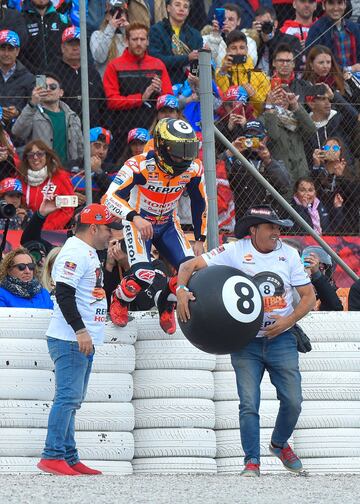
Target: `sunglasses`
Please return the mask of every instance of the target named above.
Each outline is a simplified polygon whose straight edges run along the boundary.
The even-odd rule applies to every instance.
[[[330,152],[328,151],[333,150],[335,152],[339,152],[341,149],[342,148],[338,145],[331,145],[333,146],[327,145],[325,145],[321,148],[326,152]]]
[[[34,271],[36,267],[36,264],[32,262],[30,263],[21,263],[13,265],[13,268],[17,268],[19,271],[23,272],[27,267],[29,270],[30,271]]]
[[[45,157],[44,156],[47,154],[43,151],[36,151],[34,152],[30,152],[26,154],[27,159],[32,159]]]
[[[52,83],[46,85],[46,89],[53,91],[59,88],[58,84]]]

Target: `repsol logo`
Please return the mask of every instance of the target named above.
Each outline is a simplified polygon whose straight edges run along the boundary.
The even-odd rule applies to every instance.
[[[109,201],[107,201],[109,200],[105,201],[105,205],[110,212],[117,215],[122,216],[122,209],[117,206]]]
[[[180,186],[174,187],[157,187],[154,185],[149,185],[148,188],[150,191],[158,193],[162,193],[166,194],[179,192],[183,190],[183,187],[178,187]]]
[[[133,238],[130,226],[126,226],[125,236],[126,238],[127,251],[128,257],[130,264],[134,262],[135,260],[135,255],[134,238]]]

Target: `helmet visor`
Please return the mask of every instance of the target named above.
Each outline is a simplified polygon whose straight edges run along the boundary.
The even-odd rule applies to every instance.
[[[199,142],[197,141],[186,142],[186,141],[183,142],[165,141],[165,145],[168,153],[172,156],[186,160],[193,160],[198,157],[199,149]]]

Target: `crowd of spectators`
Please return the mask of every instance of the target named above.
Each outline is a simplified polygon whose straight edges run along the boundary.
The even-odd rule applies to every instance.
[[[153,149],[152,131],[157,121],[164,117],[186,117],[201,140],[201,118],[199,101],[199,49],[206,48],[211,51],[215,124],[233,144],[319,234],[360,234],[360,25],[357,18],[360,2],[341,0],[231,0],[87,0],[88,72],[92,193],[94,202],[99,202],[125,160],[144,151],[149,152]],[[15,206],[15,213],[9,220],[9,229],[22,230],[32,223],[38,229],[42,199],[58,196],[77,196],[79,205],[85,204],[84,140],[82,130],[82,111],[80,33],[77,14],[71,0],[7,0],[0,3],[0,199]],[[281,215],[285,213],[273,198],[246,170],[218,140],[216,152],[220,231],[232,233],[235,221],[253,204],[272,204]],[[74,207],[54,208],[41,224],[44,229],[67,229],[73,224]],[[181,201],[179,212],[183,224],[188,225],[186,194]],[[0,228],[4,229],[6,221],[1,214]],[[296,234],[303,234],[301,227],[296,227]]]

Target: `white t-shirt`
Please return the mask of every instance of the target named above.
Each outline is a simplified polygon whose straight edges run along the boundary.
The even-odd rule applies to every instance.
[[[107,312],[107,302],[105,292],[103,288],[103,274],[96,250],[80,239],[74,236],[68,239],[62,248],[55,261],[52,272],[52,277],[54,282],[62,282],[76,289],[75,295],[77,307],[87,330],[92,338],[94,345],[102,344],[104,339],[104,331]],[[58,305],[55,301],[54,306],[54,312],[49,325],[46,335],[58,339],[65,340],[76,341],[76,336],[74,331],[64,318]]]
[[[265,254],[258,252],[253,246],[250,239],[241,239],[241,240],[221,246],[202,255],[208,266],[219,265],[224,265],[233,267],[252,277],[259,289],[264,303],[264,316],[263,323],[257,337],[264,337],[264,329],[275,322],[271,315],[289,316],[293,311],[293,287],[299,287],[311,283],[296,250],[280,241],[281,246],[278,250]]]

